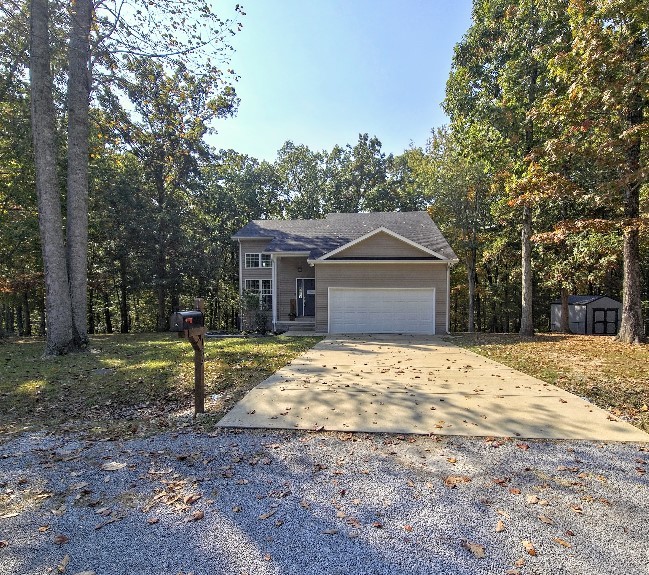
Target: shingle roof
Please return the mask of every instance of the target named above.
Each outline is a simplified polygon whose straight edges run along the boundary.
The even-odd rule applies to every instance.
[[[385,228],[441,255],[445,260],[454,260],[458,258],[427,212],[337,213],[328,214],[324,219],[312,220],[253,220],[235,234],[232,239],[249,238],[273,238],[264,252],[309,251],[311,260],[317,258],[381,227]]]
[[[590,295],[570,295],[568,298],[568,305],[586,305],[598,300],[602,298],[608,296]],[[552,304],[561,304],[561,300],[559,299],[552,302]]]

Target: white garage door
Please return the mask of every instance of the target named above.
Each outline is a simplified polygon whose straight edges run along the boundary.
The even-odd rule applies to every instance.
[[[329,333],[405,333],[434,334],[434,310],[435,289],[351,288],[333,288],[329,289],[328,301],[329,317]]]

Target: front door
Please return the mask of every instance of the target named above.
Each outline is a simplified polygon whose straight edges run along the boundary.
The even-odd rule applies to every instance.
[[[311,278],[297,278],[297,313],[298,317],[315,317],[315,279]]]

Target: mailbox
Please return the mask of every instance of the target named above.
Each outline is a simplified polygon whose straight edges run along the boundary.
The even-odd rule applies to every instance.
[[[204,325],[204,315],[201,311],[195,310],[183,311],[173,313],[170,318],[170,331],[175,332],[183,332],[194,328],[203,327]]]

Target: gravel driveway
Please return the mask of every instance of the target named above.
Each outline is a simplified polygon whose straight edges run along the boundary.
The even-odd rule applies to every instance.
[[[62,573],[199,575],[216,574],[483,574],[607,574],[646,575],[649,571],[649,482],[646,474],[649,452],[647,444],[504,440],[499,439],[298,432],[222,431],[209,435],[189,431],[126,441],[91,441],[43,435],[22,435],[0,444],[0,573],[7,575]]]

